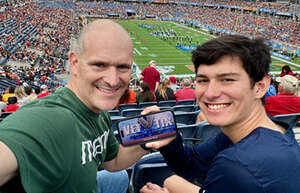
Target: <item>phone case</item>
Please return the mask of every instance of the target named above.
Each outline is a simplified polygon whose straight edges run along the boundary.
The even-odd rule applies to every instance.
[[[177,134],[177,128],[175,118],[173,111],[169,110],[164,110],[162,111],[155,112],[145,115],[141,115],[127,118],[117,121],[117,125],[119,136],[120,141],[123,146],[128,146],[146,143],[152,141],[174,136]]]

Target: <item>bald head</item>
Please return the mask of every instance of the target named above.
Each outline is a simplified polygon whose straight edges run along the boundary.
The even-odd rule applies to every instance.
[[[89,46],[89,43],[94,43],[95,39],[100,40],[103,42],[103,46],[112,45],[117,42],[121,48],[124,43],[127,47],[129,45],[133,50],[133,45],[131,39],[129,35],[126,31],[121,25],[110,20],[104,19],[100,19],[92,22],[85,26],[82,30],[78,39],[77,40],[76,50],[77,54],[81,55],[85,50],[86,47]]]

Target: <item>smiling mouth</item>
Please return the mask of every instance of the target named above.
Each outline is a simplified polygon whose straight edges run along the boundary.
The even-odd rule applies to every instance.
[[[96,88],[102,92],[106,93],[107,94],[112,94],[118,91],[120,87],[114,88],[105,88],[96,86]]]
[[[206,105],[209,109],[213,110],[217,110],[225,108],[231,105],[230,104],[230,103],[216,104],[210,104],[206,103]]]

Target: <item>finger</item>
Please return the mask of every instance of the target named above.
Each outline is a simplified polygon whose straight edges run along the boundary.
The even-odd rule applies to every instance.
[[[148,114],[152,112],[156,112],[160,110],[160,108],[159,107],[155,105],[156,106],[152,106],[144,108],[145,109],[141,112],[141,116],[142,115]]]
[[[159,149],[159,148],[167,145],[177,137],[175,136],[173,137],[172,137],[164,139],[158,141],[150,142],[145,144],[146,147],[149,148]]]
[[[161,187],[160,186],[156,184],[150,183],[148,184],[147,182],[147,187],[152,190],[161,190]]]

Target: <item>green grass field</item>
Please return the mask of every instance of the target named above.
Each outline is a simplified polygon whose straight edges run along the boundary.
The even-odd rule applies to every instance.
[[[150,60],[156,60],[158,68],[167,75],[173,75],[194,74],[191,59],[191,52],[182,50],[176,47],[176,44],[184,44],[195,45],[201,44],[213,37],[197,29],[185,26],[181,24],[170,22],[166,22],[143,20],[115,20],[119,23],[129,32],[134,44],[134,61],[141,71],[146,66],[147,66]],[[300,71],[300,64],[299,60],[296,64],[298,67],[284,61],[277,60],[273,58],[272,61],[271,71],[281,71],[281,66],[287,64],[291,66],[294,71]],[[164,38],[161,36],[154,36],[153,33],[158,32],[164,32],[172,32],[183,39],[189,38],[189,40],[176,40],[176,38]],[[147,27],[140,27],[141,24]]]

